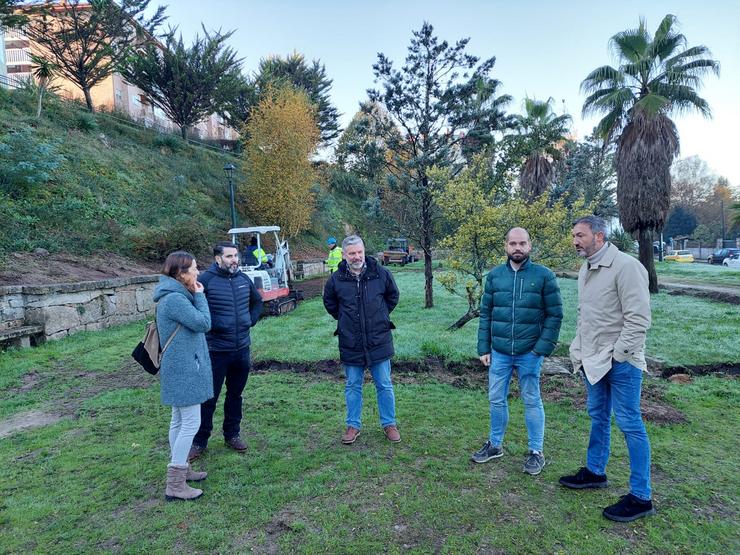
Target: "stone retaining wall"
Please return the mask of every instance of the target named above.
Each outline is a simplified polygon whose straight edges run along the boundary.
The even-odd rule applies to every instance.
[[[67,284],[12,286],[0,286],[0,331],[26,325],[42,325],[46,339],[57,339],[81,331],[98,330],[117,324],[138,320],[153,313],[154,305],[152,298],[153,288],[159,279],[159,275],[151,275]]]

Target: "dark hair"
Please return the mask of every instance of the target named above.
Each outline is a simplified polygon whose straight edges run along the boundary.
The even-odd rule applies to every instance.
[[[256,236],[252,236],[250,240],[250,246],[256,246],[257,244],[257,238]]]
[[[591,215],[582,217],[573,222],[573,227],[579,224],[583,224],[587,225],[594,234],[598,233],[602,233],[605,240],[608,238],[608,234],[606,224],[603,218],[595,215]]]
[[[162,270],[162,274],[178,280],[180,275],[188,271],[195,259],[193,255],[185,251],[176,251],[169,254],[166,259]]]
[[[213,255],[215,256],[223,254],[225,248],[233,248],[237,249],[237,246],[233,243],[229,241],[223,241],[216,244],[213,248]]]

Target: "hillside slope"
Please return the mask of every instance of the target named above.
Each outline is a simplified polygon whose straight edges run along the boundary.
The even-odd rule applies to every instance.
[[[0,88],[0,216],[3,232],[0,236],[0,265],[9,263],[8,253],[42,248],[51,252],[78,255],[109,252],[139,260],[161,260],[166,253],[177,248],[188,249],[200,256],[207,256],[211,243],[224,238],[229,225],[228,188],[222,168],[227,162],[241,167],[241,160],[233,155],[185,143],[177,137],[135,127],[104,114],[90,114],[76,104],[51,97],[45,101],[42,117],[35,119],[35,97],[26,91],[9,92]],[[293,249],[298,255],[321,256],[326,235],[343,235],[348,223],[365,232],[368,228],[358,201],[346,196],[340,199],[329,194],[324,185],[316,184],[317,208],[310,231],[293,241]],[[244,174],[237,171],[236,186],[244,182]],[[240,223],[247,224],[243,215],[239,215]]]

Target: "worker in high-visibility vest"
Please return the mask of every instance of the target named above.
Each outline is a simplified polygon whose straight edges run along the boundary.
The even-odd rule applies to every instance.
[[[256,237],[252,237],[250,240],[250,244],[245,251],[244,256],[244,263],[247,265],[261,267],[268,264],[268,259],[267,255],[263,249],[258,247]]]
[[[332,273],[336,271],[339,265],[342,260],[342,249],[337,244],[337,240],[333,237],[329,237],[327,240],[327,244],[329,245],[330,249],[328,257],[325,263],[328,267],[330,272]]]

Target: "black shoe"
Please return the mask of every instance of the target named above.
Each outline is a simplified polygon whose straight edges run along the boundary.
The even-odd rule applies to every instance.
[[[606,475],[596,475],[585,467],[581,467],[575,475],[564,476],[559,479],[559,483],[564,486],[573,489],[598,488],[606,488],[609,484]]]
[[[489,461],[495,458],[503,457],[503,449],[500,447],[494,447],[490,441],[486,441],[482,448],[471,456],[471,461],[478,463],[484,463]]]
[[[244,453],[247,449],[247,446],[238,435],[231,438],[225,439],[225,444],[230,448],[240,453]]]
[[[644,501],[630,494],[621,497],[619,502],[604,509],[602,514],[607,519],[620,522],[629,522],[647,516],[655,514],[656,512],[651,501]]]

